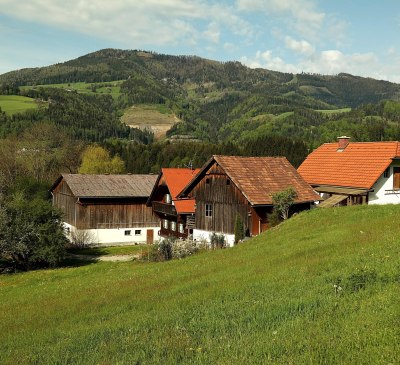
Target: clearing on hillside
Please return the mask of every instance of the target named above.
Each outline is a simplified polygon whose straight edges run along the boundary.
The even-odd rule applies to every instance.
[[[180,121],[172,111],[164,105],[157,104],[151,105],[140,104],[131,107],[127,109],[121,119],[123,123],[133,128],[138,128],[143,130],[148,129],[152,131],[156,139],[159,139],[165,137],[167,131],[176,123]]]
[[[121,94],[121,84],[125,81],[121,80],[116,81],[104,82],[91,83],[81,82],[71,83],[51,84],[47,84],[31,86],[21,86],[20,88],[23,92],[31,89],[46,88],[57,88],[62,89],[68,91],[76,91],[77,93],[90,94],[105,94],[112,95],[113,99],[117,99]]]
[[[27,110],[32,109],[38,109],[38,103],[33,99],[28,97],[13,95],[0,95],[0,109],[10,115],[17,113],[21,113]]]

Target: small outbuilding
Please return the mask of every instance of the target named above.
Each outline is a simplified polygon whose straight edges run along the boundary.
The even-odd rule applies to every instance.
[[[106,175],[62,174],[53,185],[51,189],[53,204],[64,213],[64,225],[70,236],[75,232],[87,232],[95,243],[101,245],[129,244],[146,243],[150,244],[159,238],[159,218],[153,214],[151,207],[145,206],[157,179],[157,175],[136,175],[132,174],[122,175]]]

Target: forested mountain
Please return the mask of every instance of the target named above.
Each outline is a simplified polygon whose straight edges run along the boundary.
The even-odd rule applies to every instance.
[[[21,136],[40,122],[54,125],[70,139],[87,143],[97,142],[123,157],[128,170],[134,172],[155,172],[162,166],[178,166],[193,162],[198,166],[213,153],[271,155],[286,155],[296,166],[314,148],[343,134],[349,135],[356,141],[400,139],[400,84],[343,74],[332,76],[282,73],[263,69],[251,69],[237,62],[218,62],[193,56],[172,56],[140,51],[105,49],[70,61],[46,67],[19,70],[0,75],[0,95],[17,95],[31,97],[40,103],[39,109],[10,115],[0,111],[0,137]],[[120,122],[126,109],[139,104],[161,106],[180,120],[166,133],[173,143],[160,141],[154,145],[152,131],[129,128]],[[84,91],[75,88],[77,82],[86,84]],[[198,141],[190,143],[186,140]]]

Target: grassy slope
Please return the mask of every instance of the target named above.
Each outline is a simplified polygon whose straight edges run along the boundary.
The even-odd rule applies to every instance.
[[[90,94],[107,94],[111,95],[115,100],[121,95],[120,88],[120,84],[124,81],[111,81],[109,82],[94,83],[78,82],[73,83],[53,84],[49,84],[33,86],[21,86],[20,89],[25,90],[36,89],[42,87],[49,87],[58,88],[66,90],[70,90],[75,91],[79,93]],[[97,87],[95,92],[92,90],[92,86]]]
[[[255,239],[231,249],[206,253],[183,260],[151,264],[129,263],[98,263],[80,267],[25,273],[0,277],[0,364],[161,364],[191,363],[214,364],[314,364],[384,364],[400,362],[399,305],[399,229],[400,209],[395,206],[375,207],[360,206],[313,211],[301,214]],[[340,282],[343,289],[340,295],[335,294],[333,285]],[[366,281],[366,289],[352,290],[353,286]]]
[[[29,109],[36,109],[38,106],[34,99],[26,97],[14,95],[0,95],[0,108],[5,112],[10,115],[23,112]]]

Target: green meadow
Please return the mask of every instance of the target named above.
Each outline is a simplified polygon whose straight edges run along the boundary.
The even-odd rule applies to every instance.
[[[36,89],[42,87],[47,87],[58,88],[66,90],[75,91],[79,93],[92,94],[107,94],[111,95],[116,100],[121,94],[120,90],[120,86],[123,81],[119,80],[119,81],[92,83],[80,82],[72,83],[52,84],[29,86],[21,86],[20,89],[26,91],[32,89]]]
[[[334,209],[319,209],[299,214],[268,232],[230,249],[205,252],[185,259],[159,263],[128,262],[124,263],[103,262],[0,276],[0,364],[391,364],[400,364],[400,244],[400,210],[398,206],[354,206]]]
[[[34,109],[38,108],[38,104],[36,103],[34,99],[28,97],[13,95],[0,95],[0,106],[1,110],[11,115],[17,113],[24,112],[29,109]]]

